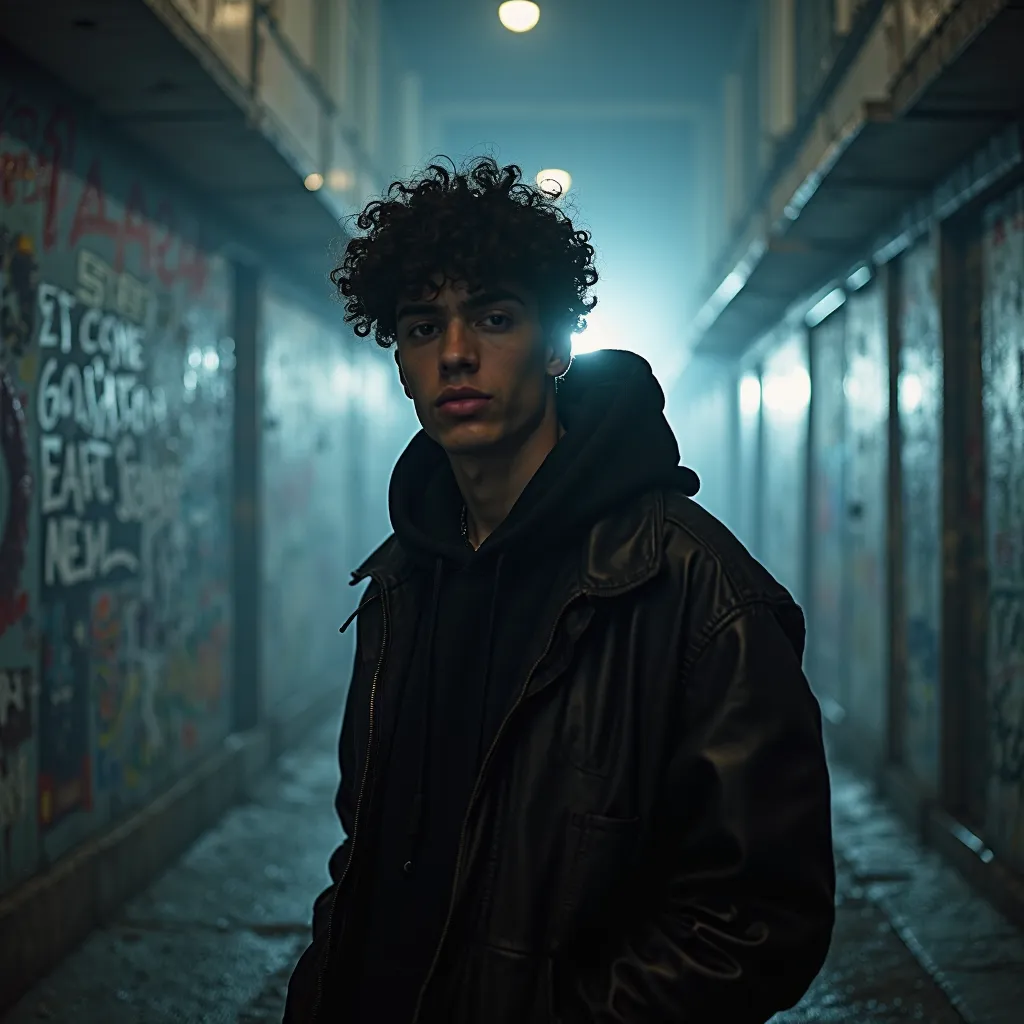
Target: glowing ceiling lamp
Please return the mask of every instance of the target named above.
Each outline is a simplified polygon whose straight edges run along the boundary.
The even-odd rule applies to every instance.
[[[536,175],[536,183],[542,191],[552,196],[562,197],[567,193],[572,183],[572,177],[566,170],[551,168],[542,170]]]
[[[540,9],[537,3],[527,0],[507,0],[498,7],[498,15],[502,25],[511,32],[522,33],[532,30],[538,23],[540,16]]]
[[[312,172],[305,177],[304,181],[304,185],[306,189],[312,192],[319,190],[323,186],[324,182],[323,175],[318,172]]]

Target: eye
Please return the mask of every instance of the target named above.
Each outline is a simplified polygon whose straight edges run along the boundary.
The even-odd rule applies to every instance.
[[[484,317],[482,322],[484,325],[493,329],[506,329],[512,325],[512,319],[508,314],[500,312],[494,312]]]
[[[412,325],[408,330],[408,336],[414,339],[423,340],[431,336],[429,332],[432,332],[435,328],[434,324],[427,322],[422,322]]]

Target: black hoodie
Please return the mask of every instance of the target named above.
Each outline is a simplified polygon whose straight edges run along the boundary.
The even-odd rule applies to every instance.
[[[413,660],[390,734],[385,733],[374,820],[375,869],[368,883],[367,923],[362,961],[352,973],[357,977],[352,1018],[364,1024],[409,1022],[447,914],[462,823],[480,766],[530,667],[523,660],[538,630],[549,624],[540,621],[541,596],[549,592],[554,560],[546,555],[554,547],[576,542],[609,510],[661,485],[697,492],[696,475],[678,468],[679,448],[663,413],[664,396],[647,362],[633,353],[607,350],[577,359],[558,387],[558,413],[565,432],[503,522],[474,553],[461,533],[462,500],[444,450],[420,431],[397,462],[390,486],[390,513],[396,537],[407,554],[421,564],[422,610]]]

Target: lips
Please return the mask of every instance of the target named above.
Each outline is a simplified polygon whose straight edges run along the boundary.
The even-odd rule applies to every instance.
[[[452,388],[442,392],[437,401],[438,408],[446,414],[457,417],[472,416],[482,410],[490,400],[490,396],[471,388]]]
[[[440,404],[439,409],[446,414],[459,417],[475,415],[487,405],[490,399],[486,397],[477,396],[464,398],[452,399]]]

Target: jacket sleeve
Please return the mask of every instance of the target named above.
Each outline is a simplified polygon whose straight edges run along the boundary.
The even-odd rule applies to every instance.
[[[339,740],[340,779],[335,799],[335,809],[344,834],[341,842],[329,857],[328,866],[331,883],[315,900],[313,910],[313,940],[326,933],[329,920],[332,895],[346,867],[350,850],[350,841],[353,831],[360,768],[356,742],[356,730],[359,722],[365,720],[368,712],[359,698],[366,688],[361,685],[364,663],[362,641],[357,639],[354,667]]]
[[[661,796],[661,820],[671,823],[663,839],[667,881],[650,905],[656,907],[574,977],[572,1000],[578,1012],[565,1020],[597,1024],[653,1022],[759,1024],[799,1001],[823,964],[833,929],[835,880],[830,817],[830,787],[823,746],[820,713],[801,668],[802,618],[795,605],[777,608],[761,604],[739,611],[715,630],[685,675],[685,719]],[[800,635],[796,648],[776,616],[791,615]]]
[[[312,941],[298,961],[289,981],[283,1024],[307,1024],[312,1019],[317,985],[317,978],[325,948],[333,893],[345,869],[349,855],[358,783],[358,759],[356,755],[356,729],[360,715],[367,713],[359,698],[365,689],[361,684],[365,670],[361,644],[358,640],[353,673],[346,702],[339,742],[340,780],[335,799],[335,807],[345,836],[329,858],[328,867],[331,883],[314,901],[312,921]]]

